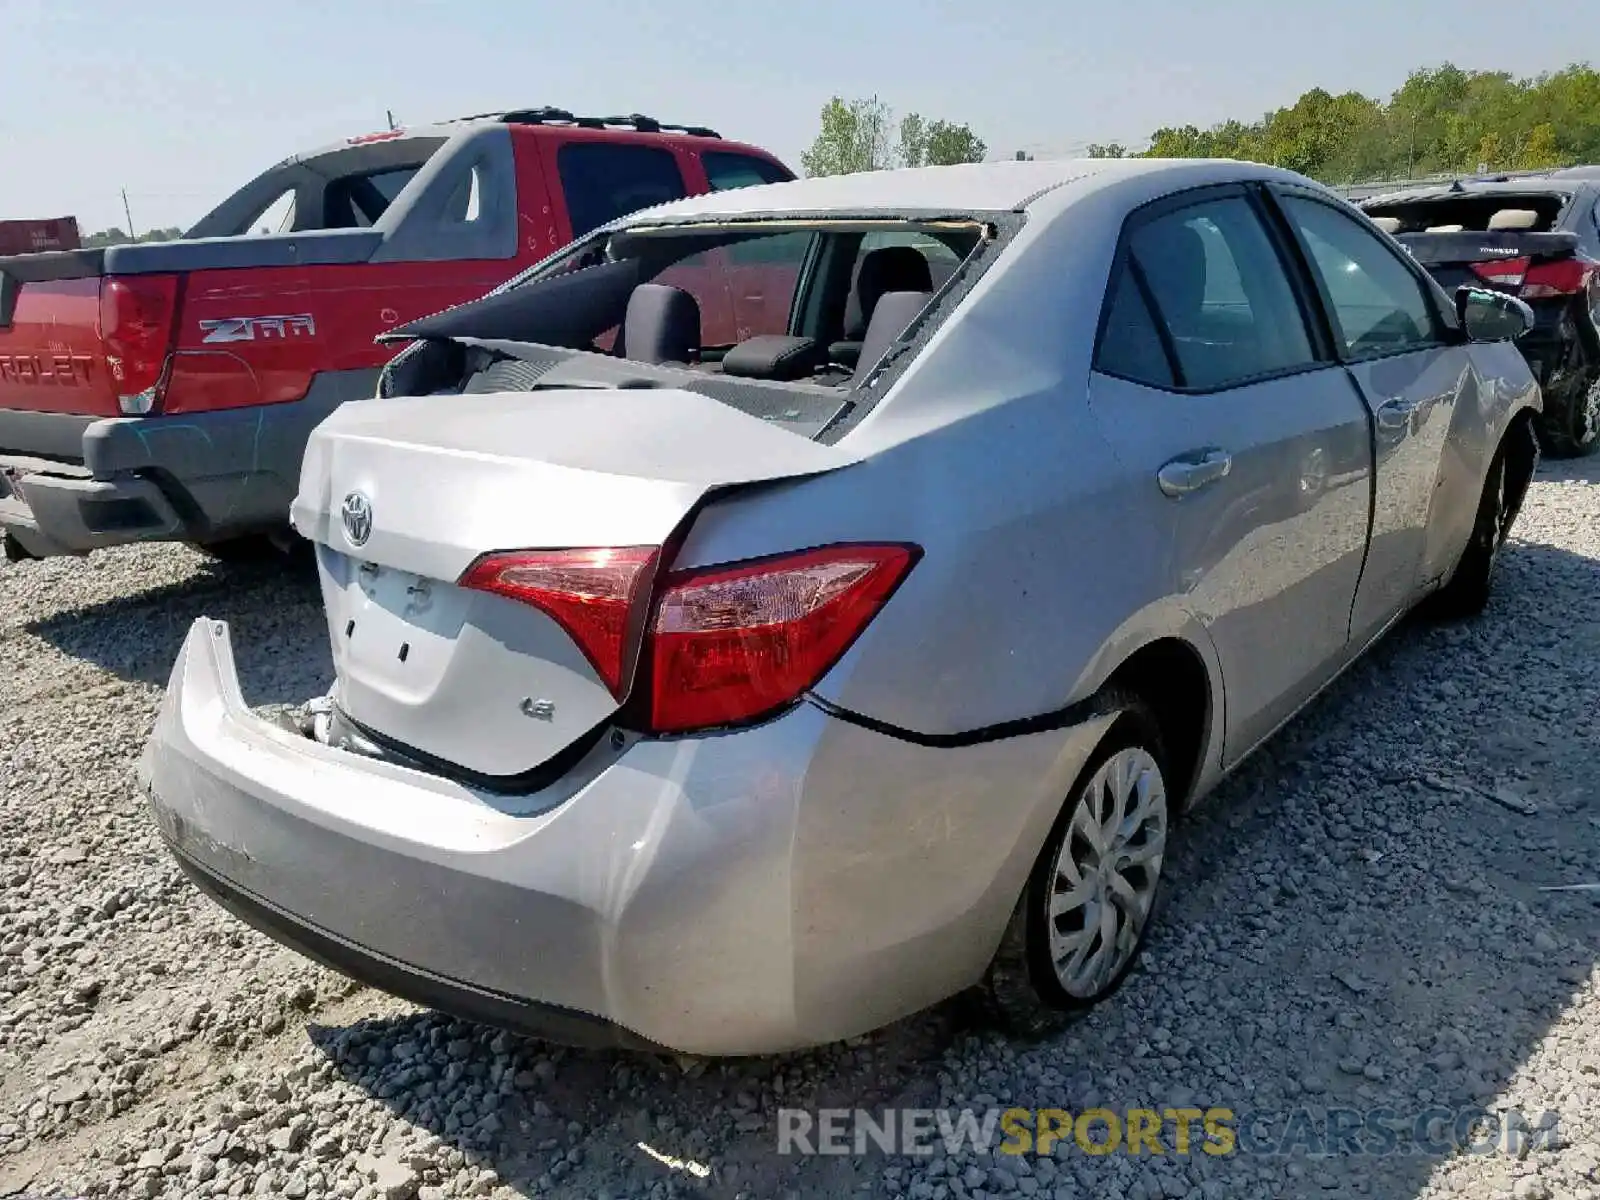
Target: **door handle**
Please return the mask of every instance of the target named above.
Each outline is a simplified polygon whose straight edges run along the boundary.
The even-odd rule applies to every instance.
[[[1166,463],[1157,473],[1158,484],[1165,495],[1175,498],[1198,490],[1227,476],[1231,470],[1232,462],[1231,455],[1221,449],[1210,449],[1191,455],[1181,456]]]
[[[1407,426],[1413,414],[1419,406],[1419,402],[1399,398],[1389,400],[1379,406],[1376,413],[1377,421],[1380,428],[1389,431],[1396,431]]]

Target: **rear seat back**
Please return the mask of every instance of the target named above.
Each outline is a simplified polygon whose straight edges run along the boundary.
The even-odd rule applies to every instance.
[[[852,386],[863,382],[888,350],[932,299],[932,291],[897,291],[886,293],[879,298],[861,344],[860,352],[851,381]]]

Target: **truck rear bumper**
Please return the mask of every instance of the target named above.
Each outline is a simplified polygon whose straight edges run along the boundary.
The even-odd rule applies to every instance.
[[[306,443],[312,429],[341,403],[373,396],[378,371],[361,370],[320,374],[302,401],[212,412],[96,420],[81,425],[76,454],[63,454],[61,423],[81,422],[83,418],[61,418],[44,433],[40,414],[0,411],[0,529],[26,554],[42,558],[139,541],[212,541],[286,526]]]

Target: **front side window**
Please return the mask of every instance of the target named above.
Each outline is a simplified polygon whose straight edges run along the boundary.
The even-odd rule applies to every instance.
[[[1354,358],[1384,356],[1438,344],[1437,312],[1421,282],[1378,237],[1346,214],[1325,203],[1289,195],[1281,200],[1285,213],[1302,238],[1331,307],[1336,337],[1345,355]]]
[[[561,146],[557,154],[557,167],[572,226],[572,235],[576,239],[618,218],[644,208],[683,198],[687,194],[675,156],[668,150],[638,145],[598,142],[570,142]]]
[[[702,152],[701,159],[711,191],[722,191],[763,184],[789,181],[793,177],[773,162],[749,155],[730,152]]]
[[[1201,202],[1137,222],[1128,236],[1108,292],[1109,307],[1097,364],[1102,370],[1152,384],[1211,390],[1313,365],[1316,360],[1299,304],[1278,254],[1250,203],[1240,196]],[[1163,372],[1154,351],[1163,340],[1169,359]]]

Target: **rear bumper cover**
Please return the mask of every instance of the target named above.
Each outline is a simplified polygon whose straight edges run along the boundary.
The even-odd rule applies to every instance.
[[[532,797],[488,796],[438,777],[324,746],[256,717],[242,704],[225,624],[201,619],[187,638],[139,772],[157,825],[190,876],[249,923],[356,978],[424,1004],[561,1041],[643,1045],[714,1055],[777,1052],[859,1034],[927,1006],[975,982],[987,965],[1060,802],[1100,733],[1101,723],[956,749],[924,748],[838,720],[807,703],[760,727],[708,738],[602,744],[562,782]]]
[[[286,525],[306,443],[313,428],[344,401],[372,397],[378,372],[363,370],[319,375],[305,398],[293,402],[211,412],[93,420],[0,410],[0,528],[34,557],[71,554],[134,541],[207,541]],[[63,453],[69,434],[78,437],[72,453]]]

